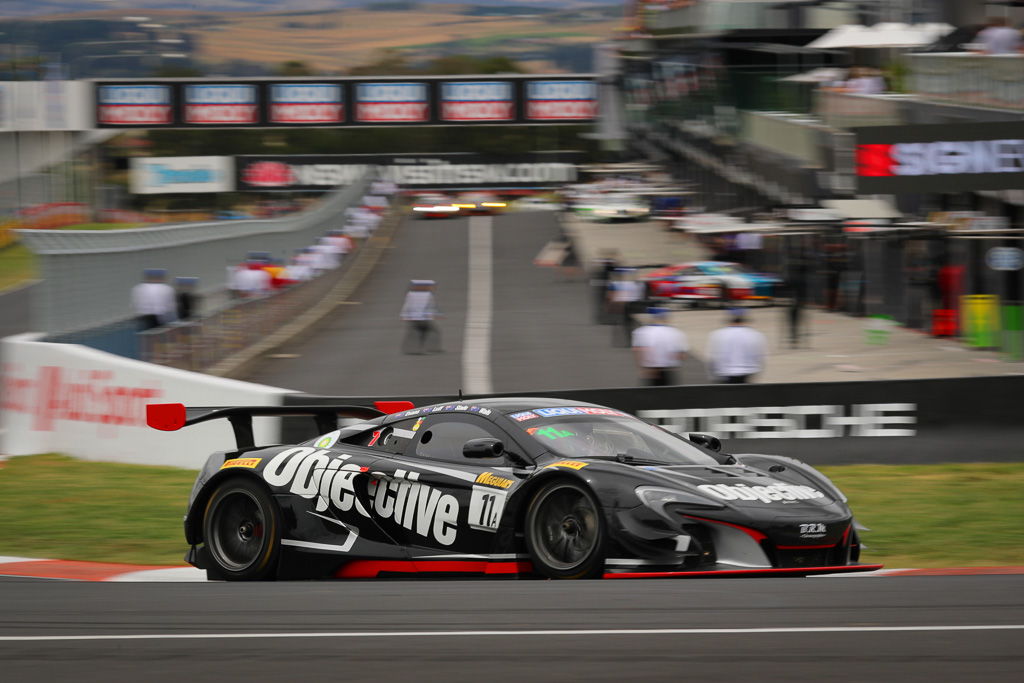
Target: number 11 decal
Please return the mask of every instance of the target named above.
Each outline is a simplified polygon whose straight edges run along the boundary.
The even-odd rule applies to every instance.
[[[473,486],[470,504],[468,512],[468,522],[470,527],[487,531],[494,531],[498,528],[507,495],[506,491],[488,487]]]

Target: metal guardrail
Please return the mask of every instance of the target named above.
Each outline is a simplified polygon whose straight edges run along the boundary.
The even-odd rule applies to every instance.
[[[204,296],[218,295],[225,287],[228,266],[240,262],[249,251],[269,252],[276,257],[288,257],[294,249],[312,244],[329,229],[342,227],[344,210],[361,199],[369,182],[368,176],[326,197],[313,209],[297,214],[271,219],[223,221],[112,231],[18,230],[19,237],[38,257],[41,281],[34,296],[32,307],[33,329],[52,335],[79,331],[121,321],[134,315],[130,303],[130,292],[146,268],[166,268],[171,276],[199,277],[199,293]]]
[[[1024,111],[1024,55],[986,55],[971,53],[922,53],[905,55],[910,71],[909,81],[911,92],[922,98],[945,102]]]
[[[846,129],[867,126],[900,125],[906,122],[905,109],[906,103],[912,96],[897,94],[862,95],[818,89],[814,94],[814,113],[824,124],[837,129]]]

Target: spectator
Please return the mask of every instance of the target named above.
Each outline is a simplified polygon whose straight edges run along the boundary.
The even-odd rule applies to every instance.
[[[401,319],[409,323],[409,328],[405,339],[402,344],[403,352],[407,354],[421,354],[441,351],[440,333],[433,320],[439,315],[434,293],[435,282],[431,280],[412,280],[400,314]]]
[[[850,78],[844,83],[844,91],[856,94],[877,94],[885,91],[885,80],[879,75],[874,70],[862,67],[853,67],[850,71]]]
[[[134,286],[131,292],[132,305],[136,315],[140,331],[156,328],[176,320],[176,302],[174,289],[166,283],[167,271],[158,267],[144,270],[142,282]]]
[[[711,365],[711,372],[719,382],[727,384],[739,384],[748,383],[751,378],[763,369],[766,341],[763,334],[747,325],[745,313],[738,308],[730,312],[730,324],[711,333],[708,340],[708,355]]]
[[[632,345],[636,362],[640,370],[642,382],[650,386],[667,386],[677,384],[675,372],[689,351],[688,340],[683,332],[668,324],[667,308],[649,308],[648,312],[651,316],[651,322],[638,328],[632,333]]]
[[[610,314],[610,309],[608,296],[610,283],[618,266],[618,252],[613,249],[607,249],[602,252],[602,256],[596,261],[596,266],[592,284],[595,295],[595,307],[594,314],[596,324],[611,324],[613,321]]]
[[[1021,31],[1009,26],[1006,17],[992,17],[987,20],[987,27],[979,32],[975,38],[975,43],[980,43],[982,52],[986,54],[1015,54],[1020,52],[1022,44]]]
[[[634,325],[633,316],[637,306],[643,297],[643,284],[633,278],[634,268],[619,268],[616,272],[616,278],[609,287],[608,291],[610,311],[613,319],[617,318],[619,323],[612,331],[612,343],[616,346],[629,346]]]
[[[195,288],[198,282],[198,277],[175,277],[177,319],[181,321],[187,321],[192,320],[198,317],[199,304],[200,300],[199,295],[195,292]]]
[[[264,263],[250,260],[242,269],[237,272],[234,284],[240,298],[256,298],[264,296],[271,290],[271,276],[264,268]]]

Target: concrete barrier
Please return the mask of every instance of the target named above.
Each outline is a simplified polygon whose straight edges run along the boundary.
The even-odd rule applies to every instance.
[[[17,455],[58,452],[85,459],[141,464],[157,464],[199,469],[211,451],[233,447],[232,427],[225,421],[216,421],[173,433],[159,432],[146,426],[145,404],[176,401],[191,406],[280,405],[287,390],[144,363],[77,345],[41,342],[36,334],[21,334],[0,340],[0,360],[2,364],[2,392],[0,402],[0,454]],[[280,435],[280,418],[255,418],[256,443],[277,443]]]

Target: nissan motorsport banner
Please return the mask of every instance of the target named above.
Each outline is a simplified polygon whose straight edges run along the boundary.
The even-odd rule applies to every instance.
[[[594,77],[587,75],[544,76],[511,74],[498,76],[450,76],[401,78],[189,80],[166,79],[105,81],[94,83],[97,128],[266,127],[293,126],[347,127],[352,126],[589,123],[598,116],[598,88]]]
[[[551,155],[529,155],[500,159],[471,154],[347,155],[236,156],[237,189],[255,191],[279,190],[300,191],[326,190],[351,183],[365,172],[367,166],[377,166],[380,178],[392,181],[404,189],[515,188],[558,186],[576,181],[576,163],[581,159],[581,154],[568,152]]]
[[[953,192],[988,190],[1017,189],[1024,187],[1024,121],[1008,121],[983,123],[868,127],[856,129],[856,169],[859,194]]]

